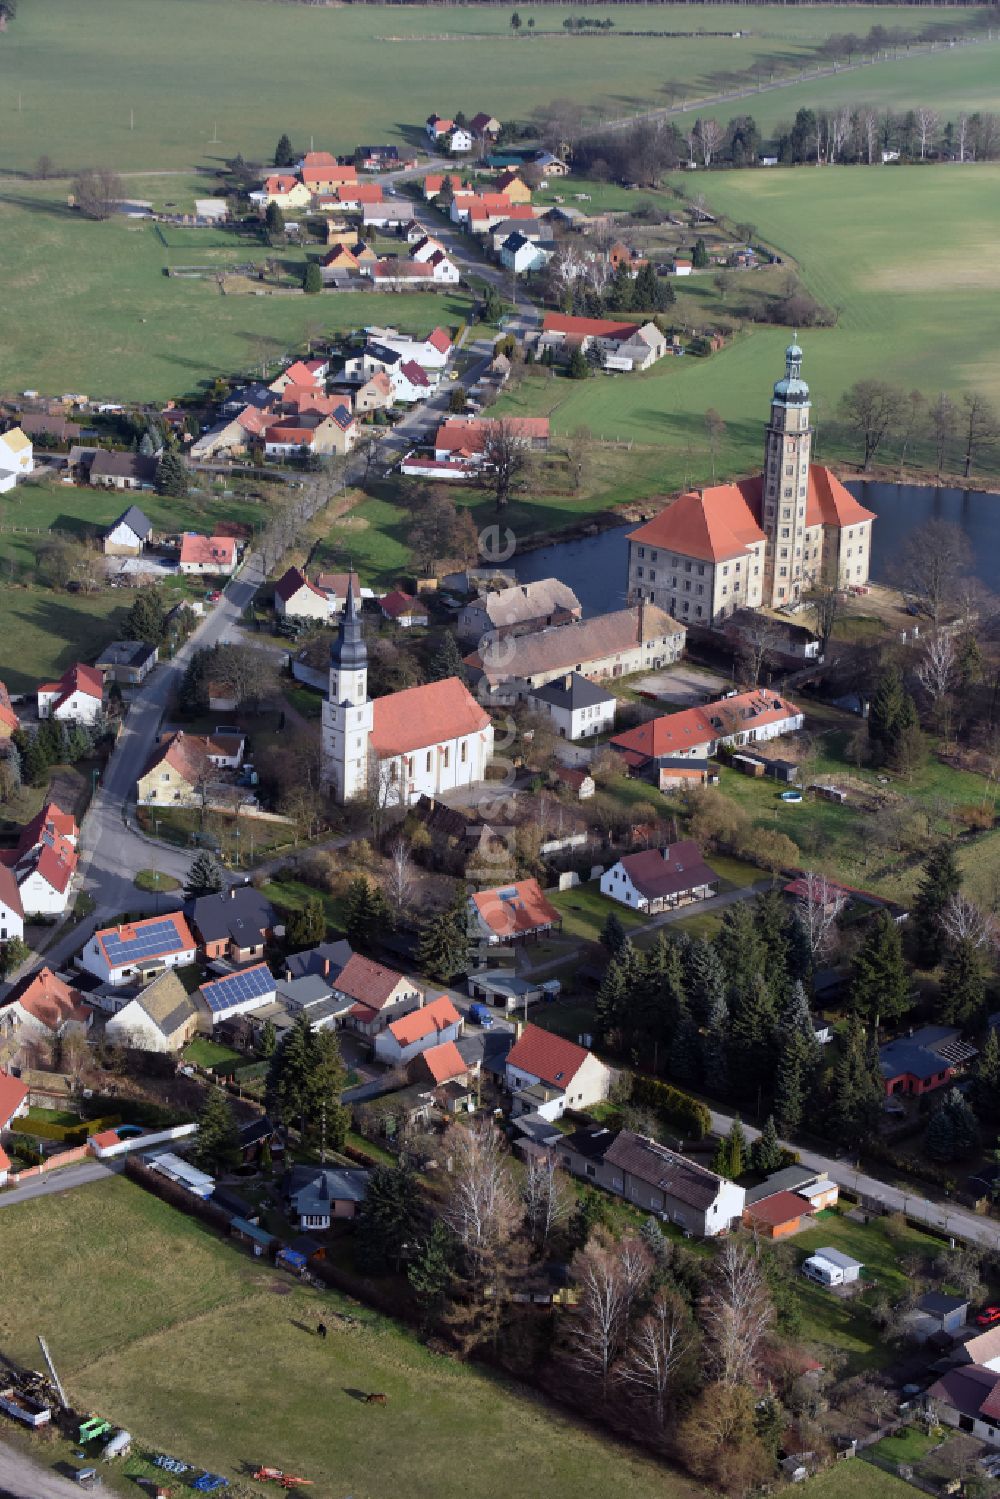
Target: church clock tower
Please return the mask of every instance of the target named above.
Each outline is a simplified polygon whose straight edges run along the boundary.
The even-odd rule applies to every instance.
[[[802,350],[795,341],[785,351],[785,376],[775,384],[769,423],[766,428],[762,507],[762,528],[767,539],[764,596],[764,606],[776,607],[798,599],[804,582],[807,494],[813,429],[810,424],[811,405],[808,386],[801,378]]]
[[[360,609],[352,576],[349,580],[347,600],[336,638],[331,647],[328,698],[323,706],[322,733],[324,775],[336,802],[345,803],[364,793],[368,780],[369,742],[373,724],[373,706],[367,694],[367,652],[363,635]]]

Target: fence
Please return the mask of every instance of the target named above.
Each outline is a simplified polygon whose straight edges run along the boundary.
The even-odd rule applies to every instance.
[[[83,1144],[70,1149],[39,1164],[17,1173],[10,1173],[7,1178],[7,1185],[13,1187],[29,1179],[43,1175],[59,1167],[79,1162],[90,1155],[90,1144]]]

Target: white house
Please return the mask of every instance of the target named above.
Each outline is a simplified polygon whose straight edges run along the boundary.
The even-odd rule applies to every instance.
[[[444,245],[438,240],[423,232],[418,239],[412,245],[410,255],[413,260],[424,262],[429,261],[437,252],[446,253]]]
[[[1000,1371],[973,1364],[946,1370],[926,1392],[925,1400],[928,1410],[944,1424],[963,1431],[993,1448],[1000,1447]]]
[[[719,878],[704,861],[698,844],[691,840],[683,840],[661,849],[649,849],[623,856],[600,877],[601,894],[642,913],[652,914],[681,905],[708,898],[718,890]]]
[[[179,571],[184,574],[217,575],[232,575],[237,565],[236,541],[233,537],[217,536],[207,537],[195,532],[185,532],[182,537],[179,560]]]
[[[365,331],[370,342],[395,351],[404,359],[411,359],[427,369],[444,369],[453,350],[450,334],[442,327],[437,327],[423,340],[400,334],[393,328],[368,327]]]
[[[92,1022],[92,1012],[81,993],[72,988],[46,966],[24,979],[9,994],[0,1011],[0,1034],[7,1033],[34,1040],[51,1040],[73,1031],[84,1035]]]
[[[158,1053],[175,1053],[181,1050],[199,1029],[199,1011],[193,1000],[186,992],[176,973],[167,970],[105,1021],[105,1039],[110,1042]]]
[[[604,1101],[608,1096],[616,1074],[588,1050],[557,1035],[528,1023],[508,1054],[505,1066],[505,1084],[514,1097],[513,1110],[515,1115],[528,1112],[538,1113],[549,1122],[561,1117],[567,1108],[582,1110]]]
[[[80,964],[107,984],[114,987],[141,980],[146,975],[155,975],[164,969],[185,966],[196,961],[197,944],[183,915],[178,912],[99,930],[86,944],[79,958]]]
[[[503,266],[518,274],[531,272],[543,269],[550,259],[553,252],[542,243],[527,237],[519,232],[513,232],[504,241],[499,252]]]
[[[403,1066],[420,1053],[445,1042],[457,1040],[462,1033],[463,1023],[461,1016],[448,996],[441,996],[423,1007],[391,1023],[375,1037],[375,1056],[389,1066]]]
[[[452,130],[448,143],[450,152],[454,154],[469,153],[473,148],[474,142],[471,134],[466,128],[458,127]]]
[[[276,990],[276,981],[266,963],[260,962],[203,984],[193,997],[204,1021],[210,1029],[225,1020],[262,1008],[274,1001]]]
[[[0,435],[0,493],[7,492],[14,487],[18,479],[26,477],[33,472],[33,446],[31,440],[20,427],[15,427]]]
[[[568,740],[577,740],[603,733],[614,726],[617,703],[615,696],[579,673],[573,672],[529,692],[529,702],[534,710],[550,718],[557,733]]]
[[[394,401],[404,404],[415,404],[429,398],[437,388],[440,379],[437,373],[431,374],[414,360],[401,360],[387,371],[391,383]]]
[[[316,620],[322,622],[329,620],[335,613],[332,598],[308,579],[304,572],[295,567],[290,567],[274,587],[274,607],[276,615],[280,617]]]
[[[739,746],[762,742],[801,730],[805,716],[796,705],[770,690],[758,688],[694,708],[657,718],[616,736],[610,741],[611,747],[620,753],[633,772],[660,765],[664,761],[681,758],[702,759],[715,753],[719,745]]]
[[[138,507],[130,506],[112,524],[103,537],[103,550],[106,556],[137,556],[141,554],[145,544],[149,541],[153,531],[152,523]]]
[[[58,681],[42,684],[37,690],[37,710],[39,719],[56,718],[66,722],[95,723],[101,714],[103,695],[103,673],[98,669],[77,663],[67,670]]]
[[[23,938],[24,928],[24,912],[21,897],[13,871],[5,865],[0,865],[0,943]]]

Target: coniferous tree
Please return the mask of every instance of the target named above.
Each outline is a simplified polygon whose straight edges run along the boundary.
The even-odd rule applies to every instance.
[[[674,1040],[684,1005],[683,974],[681,947],[676,940],[661,933],[657,941],[647,953],[639,981],[622,1018],[628,1036],[627,1049],[637,1049],[642,1057],[652,1049],[654,1058],[661,1061]]]
[[[398,1270],[404,1259],[406,1248],[417,1238],[423,1214],[420,1184],[410,1160],[404,1155],[395,1164],[378,1166],[371,1172],[357,1227],[358,1258],[365,1268],[379,1269],[390,1266]]]
[[[725,1004],[726,974],[716,948],[704,939],[698,939],[689,943],[684,954],[684,989],[692,1014],[698,1023],[707,1025],[720,1000]]]
[[[368,951],[377,943],[380,927],[375,907],[375,900],[372,882],[362,873],[350,881],[345,896],[345,934],[352,948],[356,950]]]
[[[612,958],[616,957],[628,939],[624,927],[615,910],[610,910],[603,924],[599,937],[599,941]]]
[[[281,134],[276,147],[273,162],[274,166],[278,168],[285,168],[293,165],[295,159],[290,139],[286,132]]]
[[[774,1115],[769,1115],[758,1137],[751,1147],[750,1162],[752,1169],[766,1176],[779,1169],[782,1159],[782,1151],[777,1132]]]
[[[834,1068],[830,1105],[830,1124],[851,1145],[858,1145],[876,1129],[884,1093],[884,1086],[878,1066],[878,1051],[869,1039],[857,1015],[851,1017],[841,1041],[841,1051]]]
[[[595,1004],[595,1019],[599,1035],[624,1049],[629,1046],[633,1033],[631,1006],[638,988],[645,978],[645,963],[630,941],[626,942],[609,964],[597,994]]]
[[[189,868],[184,887],[184,895],[188,900],[220,893],[224,886],[224,874],[221,866],[213,854],[207,850],[201,850],[195,856]]]
[[[757,926],[750,902],[742,901],[729,906],[725,911],[716,941],[716,950],[724,968],[729,987],[742,983],[749,975],[766,975],[767,949]]]
[[[267,206],[265,213],[265,226],[269,236],[277,236],[283,233],[285,228],[285,222],[283,212],[277,203],[272,201]]]
[[[318,895],[309,895],[303,909],[292,913],[288,920],[286,930],[286,939],[290,947],[297,950],[314,946],[325,939],[327,926],[322,898]]]
[[[850,1004],[855,1013],[868,1022],[878,1020],[890,1023],[900,1018],[912,1005],[912,995],[903,955],[900,929],[888,911],[881,909],[869,921],[866,932],[853,964],[850,994]]]
[[[931,1113],[925,1137],[925,1144],[929,1154],[939,1161],[948,1161],[967,1158],[979,1147],[979,1129],[976,1117],[960,1091],[954,1088],[949,1090]]]
[[[157,493],[162,495],[181,498],[186,497],[189,491],[189,475],[187,467],[179,454],[169,447],[162,454],[158,462],[155,481]]]
[[[568,366],[568,377],[574,379],[586,379],[590,377],[592,370],[587,358],[580,345],[576,344],[573,349]]]
[[[724,993],[717,992],[712,1001],[712,1005],[706,1017],[701,1051],[702,1073],[706,1087],[713,1096],[723,1099],[727,1097],[729,1089],[729,1011]]]
[[[320,293],[323,288],[322,272],[319,263],[311,259],[306,265],[303,274],[303,291],[308,295],[314,295]]]
[[[977,1116],[984,1121],[995,1125],[1000,1119],[1000,1037],[994,1027],[990,1027],[972,1069],[972,1104]]]
[[[701,1080],[701,1050],[699,1030],[685,1002],[682,1008],[671,1044],[668,1071],[673,1081],[682,1086],[694,1086]]]
[[[124,626],[125,638],[145,641],[150,644],[160,644],[164,636],[166,625],[166,610],[158,588],[141,588],[136,594],[126,616]]]
[[[198,1116],[198,1132],[195,1138],[194,1159],[198,1166],[211,1172],[219,1172],[235,1166],[239,1159],[238,1127],[226,1094],[214,1085],[210,1085]]]
[[[421,931],[416,952],[417,965],[421,973],[441,983],[450,984],[460,975],[468,971],[470,964],[469,920],[465,891],[460,888],[451,906],[430,919]]]
[[[454,1237],[442,1219],[437,1218],[407,1268],[407,1278],[421,1305],[428,1320],[440,1309],[453,1274],[456,1250]]]
[[[730,1020],[729,1043],[729,1073],[735,1093],[748,1103],[755,1105],[762,1094],[769,1094],[773,1083],[775,1052],[776,1013],[771,991],[761,973],[749,970],[740,982],[731,987],[729,995]]]
[[[789,978],[793,983],[797,981],[806,982],[811,978],[813,967],[812,953],[807,930],[800,916],[793,913],[787,927],[787,969]]]
[[[812,1066],[818,1064],[820,1056],[820,1044],[816,1036],[815,1024],[803,984],[797,981],[792,984],[788,998],[781,1012],[780,1025],[781,1034],[784,1039],[796,1033],[801,1037],[804,1044],[804,1054]]]
[[[456,677],[463,683],[467,681],[467,669],[454,636],[449,630],[443,637],[439,648],[431,659],[427,672],[427,680],[431,682]]]
[[[774,1113],[777,1125],[786,1136],[794,1133],[801,1123],[815,1070],[815,1062],[808,1044],[800,1030],[793,1030],[785,1037],[777,1056],[774,1083]]]
[[[707,248],[704,238],[698,236],[692,254],[692,265],[694,269],[704,269],[708,267],[709,260]]]
[[[982,958],[974,942],[967,938],[961,938],[950,945],[945,960],[940,989],[940,1018],[950,1024],[968,1026],[977,1020],[985,1005],[986,987]]]
[[[311,1026],[305,1012],[297,1016],[295,1022],[271,1057],[265,1092],[268,1113],[276,1120],[287,1125],[301,1119],[305,1109],[310,1053]]]
[[[302,1125],[304,1134],[315,1143],[322,1143],[326,1149],[338,1150],[344,1144],[350,1120],[350,1110],[341,1103],[341,1096],[346,1083],[346,1074],[337,1033],[330,1029],[310,1030],[307,1045],[307,1073],[303,1101]]]
[[[271,1020],[266,1019],[261,1029],[257,1044],[258,1055],[265,1060],[270,1060],[274,1053],[277,1043],[277,1036],[274,1024]]]
[[[719,1141],[712,1168],[716,1173],[734,1181],[741,1175],[746,1168],[748,1159],[748,1148],[745,1133],[739,1118],[733,1118],[728,1134]]]
[[[944,840],[934,848],[926,859],[913,910],[912,926],[916,939],[918,960],[923,967],[932,967],[942,960],[946,946],[946,938],[941,925],[941,917],[950,899],[959,892],[961,881],[953,844]]]
[[[869,706],[868,733],[871,756],[874,765],[886,765],[892,763],[898,751],[899,745],[907,730],[916,725],[918,721],[913,699],[906,690],[900,669],[894,664],[886,668],[879,680]]]

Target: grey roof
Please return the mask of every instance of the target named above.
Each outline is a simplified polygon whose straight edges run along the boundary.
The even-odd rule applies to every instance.
[[[794,1192],[816,1180],[818,1172],[796,1165],[791,1165],[770,1175],[760,1184],[747,1190],[746,1201],[748,1206],[782,1191]]]
[[[604,1153],[606,1162],[699,1210],[704,1210],[716,1200],[723,1180],[717,1174],[648,1138],[623,1129]]]
[[[949,1068],[961,1065],[976,1055],[976,1048],[961,1041],[959,1029],[943,1026],[925,1026],[907,1037],[902,1037],[884,1044],[879,1048],[879,1064],[882,1077],[889,1079],[908,1074],[925,1081]]]
[[[144,540],[152,533],[153,527],[148,517],[135,505],[128,507],[112,524],[108,529],[110,533],[119,525],[126,524],[140,539]]]
[[[287,1000],[297,1007],[306,1008],[332,996],[332,991],[328,983],[317,973],[310,973],[297,978],[280,980],[276,983],[276,994],[279,1000]]]
[[[134,452],[125,452],[100,450],[95,456],[90,467],[90,479],[103,476],[135,479],[139,482],[152,484],[155,480],[158,467],[157,459]]]
[[[613,699],[613,694],[608,690],[599,686],[581,674],[573,671],[567,677],[555,680],[531,692],[533,697],[550,705],[572,711],[599,705]]]
[[[931,1291],[924,1294],[917,1303],[917,1310],[936,1316],[945,1316],[952,1312],[969,1306],[969,1297],[947,1294],[935,1291]]]
[[[550,577],[481,594],[474,602],[483,609],[494,626],[501,627],[527,623],[565,612],[580,613],[581,604],[573,589],[556,578]]]
[[[186,992],[175,970],[167,969],[137,995],[136,1001],[165,1037],[172,1035],[197,1012],[194,1002]]]
[[[558,1127],[545,1119],[542,1115],[532,1112],[527,1112],[512,1119],[511,1124],[516,1131],[536,1143],[545,1145],[557,1142],[563,1138]]]
[[[187,909],[204,942],[213,942],[230,938],[238,948],[258,946],[264,933],[273,929],[276,919],[274,908],[263,894],[249,885],[234,886],[227,892],[198,898],[189,903]]]
[[[296,979],[312,973],[324,977],[335,978],[353,955],[353,950],[345,938],[336,941],[323,943],[311,949],[290,955],[285,960],[285,970],[291,979]]]
[[[845,1270],[857,1268],[862,1268],[862,1262],[832,1247],[821,1247],[812,1252],[811,1258],[821,1258],[837,1267]]]
[[[143,641],[114,641],[104,648],[99,654],[95,663],[98,667],[107,668],[144,666],[156,653],[157,647]]]
[[[371,1172],[363,1169],[299,1165],[286,1172],[283,1183],[284,1194],[300,1216],[328,1216],[334,1203],[346,1201],[359,1202],[364,1201]]]

